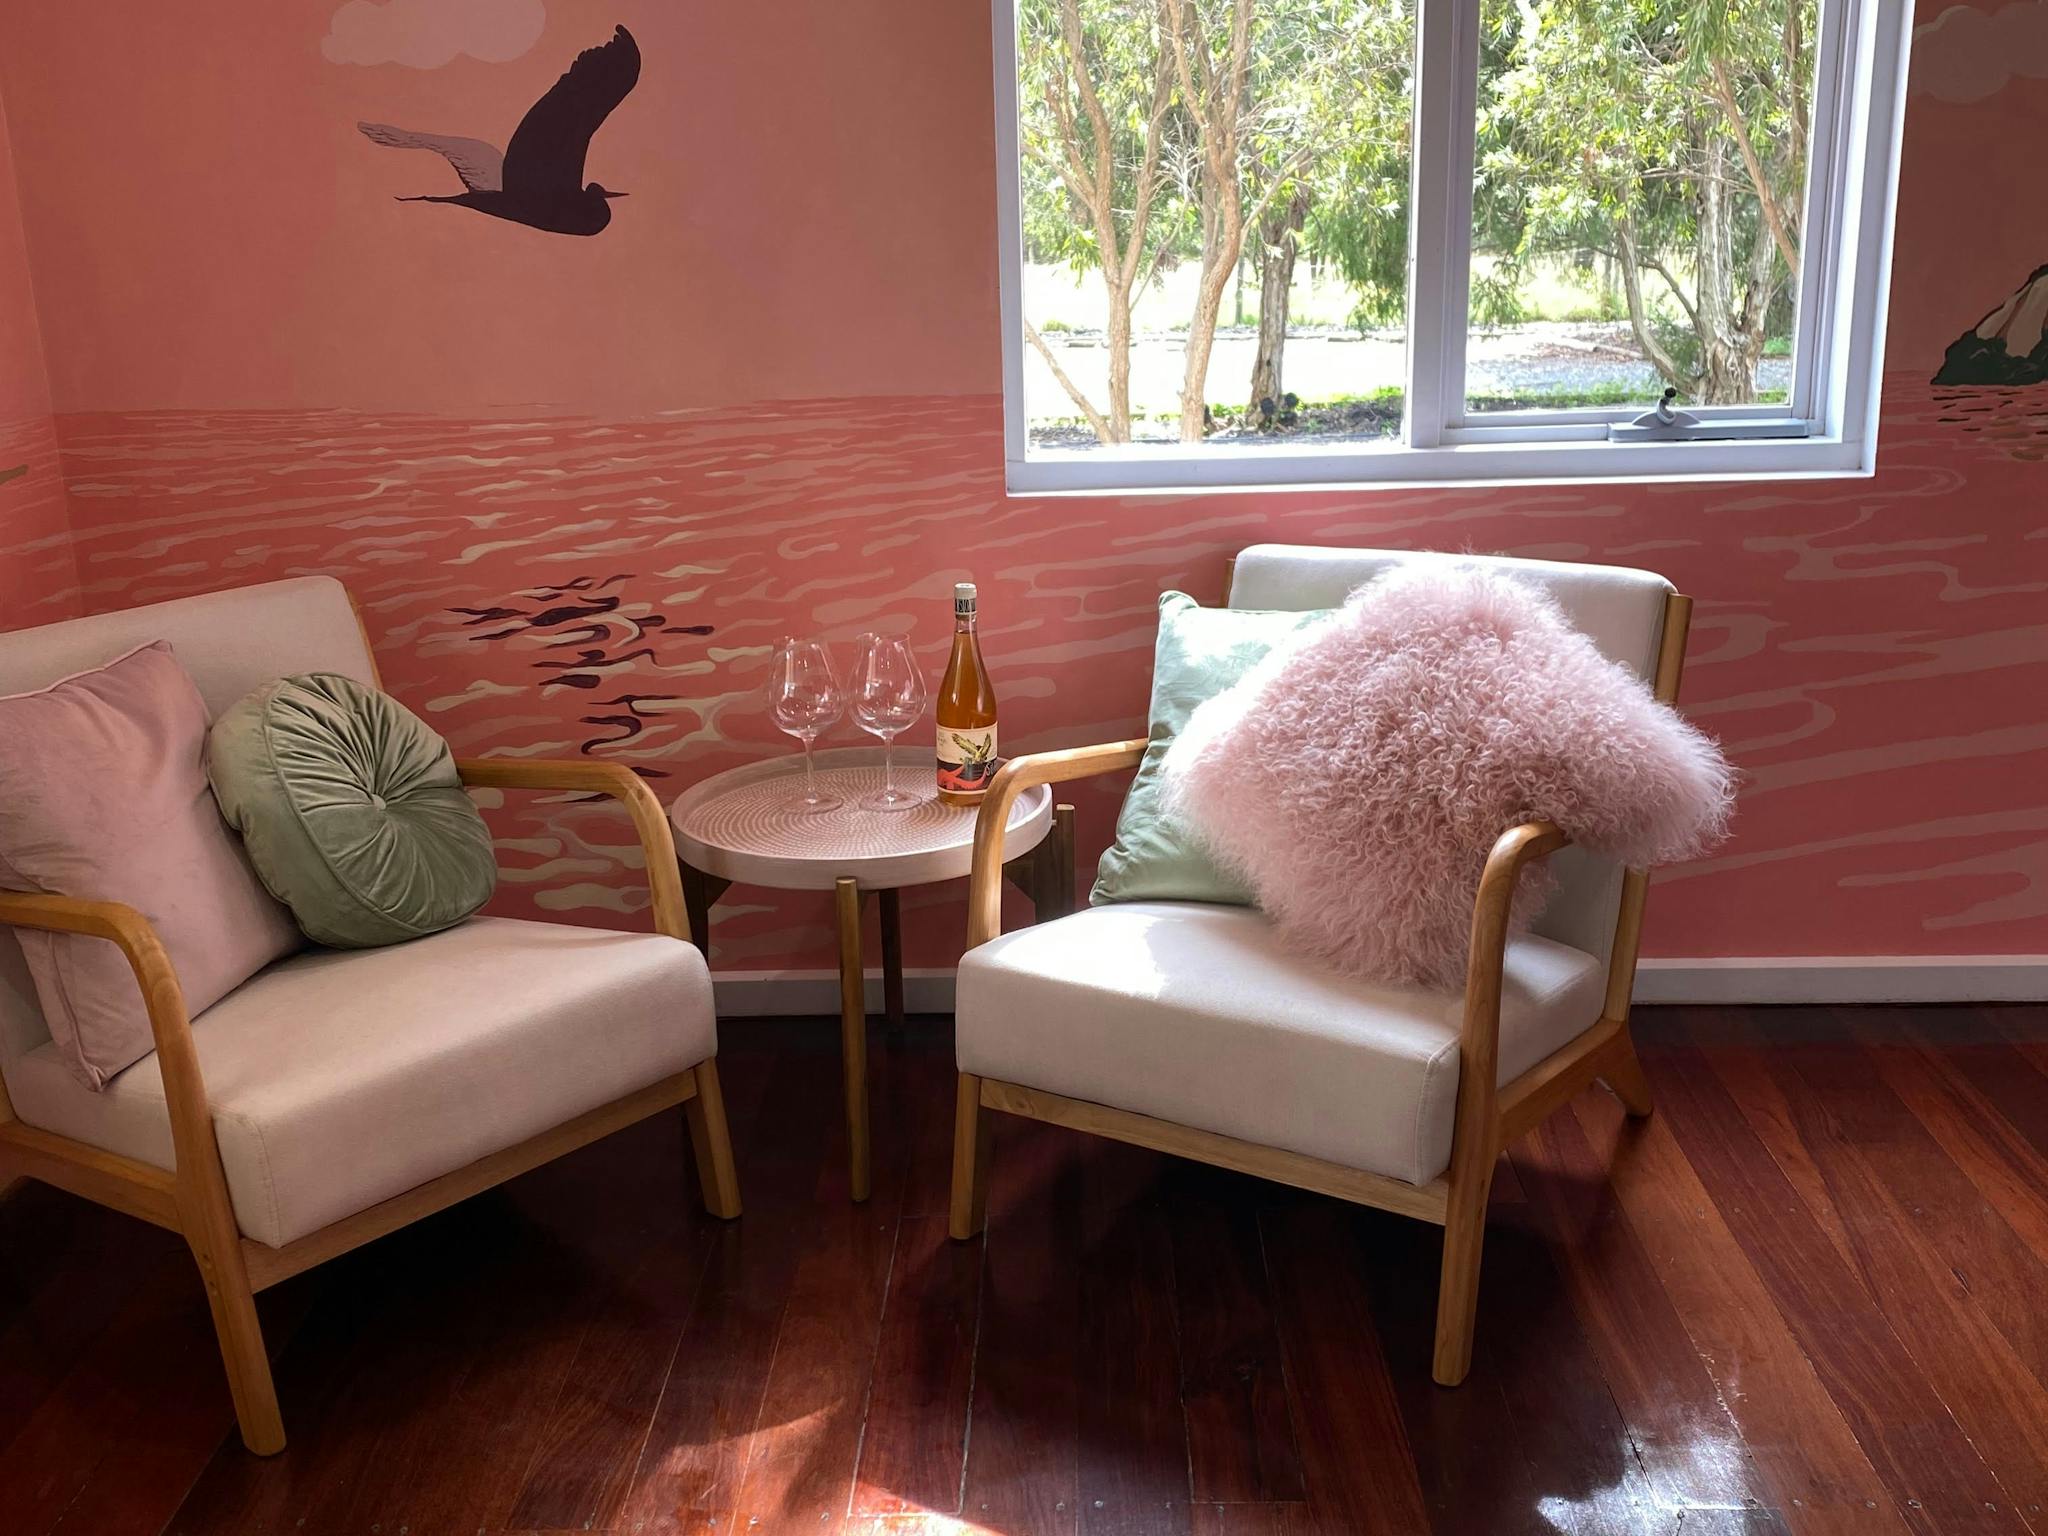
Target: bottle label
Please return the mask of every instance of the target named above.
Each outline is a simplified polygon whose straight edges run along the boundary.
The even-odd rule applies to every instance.
[[[940,789],[964,793],[978,793],[986,790],[999,765],[996,754],[997,728],[991,725],[981,728],[939,726],[937,737],[937,783]]]

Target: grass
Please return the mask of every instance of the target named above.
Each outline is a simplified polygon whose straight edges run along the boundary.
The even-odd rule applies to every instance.
[[[1515,409],[1561,409],[1595,407],[1609,408],[1637,404],[1647,404],[1640,389],[1617,382],[1577,388],[1532,388],[1507,396],[1472,395],[1468,400],[1468,407],[1477,411],[1495,411]]]
[[[1297,405],[1298,425],[1284,435],[1295,438],[1333,435],[1360,436],[1368,428],[1383,436],[1397,429],[1403,414],[1405,391],[1398,385],[1359,394],[1343,394]],[[1510,395],[1472,396],[1467,408],[1477,415],[1522,410],[1560,410],[1583,408],[1649,407],[1641,393],[1618,384],[1574,389],[1534,389]],[[1243,404],[1211,403],[1211,420],[1232,435],[1244,435],[1253,413]],[[1032,432],[1088,431],[1084,417],[1041,417],[1030,424]],[[1177,422],[1178,412],[1133,412],[1133,422]],[[1783,404],[1786,398],[1784,390],[1761,390],[1756,398],[1758,404]]]

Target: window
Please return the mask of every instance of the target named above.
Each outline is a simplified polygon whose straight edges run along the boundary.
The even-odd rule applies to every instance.
[[[995,0],[1007,470],[1015,493],[1271,485],[1868,473],[1871,466],[1910,4],[1905,0]]]

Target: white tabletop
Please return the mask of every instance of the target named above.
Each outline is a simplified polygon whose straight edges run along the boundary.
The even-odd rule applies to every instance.
[[[945,805],[934,797],[908,810],[884,812],[860,808],[859,798],[882,787],[882,749],[861,747],[819,750],[816,757],[820,790],[841,800],[836,809],[813,813],[801,808],[803,762],[799,751],[723,772],[686,789],[671,805],[670,815],[679,857],[692,868],[729,881],[786,889],[829,889],[848,875],[866,889],[899,887],[965,877],[970,873],[977,809]],[[1045,838],[1052,824],[1052,786],[1042,785],[1025,790],[1012,807],[1002,855],[1006,861],[1029,851]],[[895,753],[896,783],[926,796],[934,795],[930,757],[905,743]]]

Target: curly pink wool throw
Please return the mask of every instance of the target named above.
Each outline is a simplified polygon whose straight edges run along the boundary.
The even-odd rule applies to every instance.
[[[1361,588],[1337,614],[1287,640],[1231,689],[1199,706],[1166,760],[1168,802],[1249,885],[1290,946],[1350,975],[1455,988],[1464,980],[1473,903],[1486,856],[1501,832],[1528,819],[1552,820],[1588,849],[1638,867],[1694,857],[1722,837],[1733,803],[1733,773],[1714,742],[1660,702],[1629,668],[1606,659],[1545,593],[1475,566],[1400,566]],[[1513,909],[1516,932],[1527,927],[1554,886],[1540,868],[1526,877]]]

